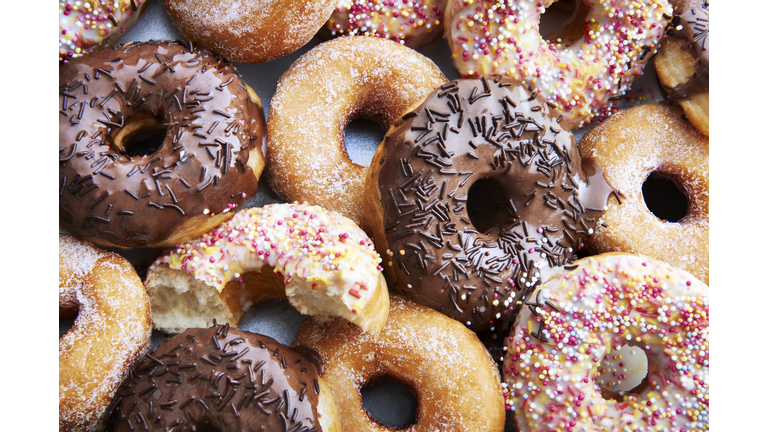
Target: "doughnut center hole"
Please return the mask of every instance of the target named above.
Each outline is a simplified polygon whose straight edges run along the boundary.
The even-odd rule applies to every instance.
[[[363,118],[355,118],[350,121],[345,130],[345,147],[348,156],[353,163],[366,167],[369,166],[376,151],[379,145],[383,140],[385,133],[384,129],[377,122]]]
[[[624,345],[603,356],[599,366],[596,381],[604,398],[618,400],[623,400],[626,395],[639,393],[647,384],[648,378],[648,359],[643,348],[629,345]]]
[[[502,223],[512,219],[506,200],[508,194],[505,190],[497,181],[492,178],[485,178],[475,181],[469,190],[466,207],[470,221],[476,230],[483,234],[487,234],[492,230],[496,228],[501,229]]]
[[[664,220],[671,222],[678,222],[686,216],[689,210],[689,201],[683,189],[673,177],[660,172],[652,172],[645,181],[642,187],[643,197],[648,210],[658,218]]]
[[[157,152],[165,140],[167,133],[167,127],[158,119],[153,116],[142,114],[126,119],[123,127],[117,130],[113,138],[113,144],[119,153],[131,157],[136,157],[149,156]]]
[[[548,7],[539,19],[539,32],[546,41],[553,43],[558,43],[558,38],[564,47],[570,46],[583,35],[583,24],[588,12],[588,10],[582,1],[572,0],[559,0]]]
[[[370,382],[360,389],[364,409],[374,420],[390,428],[404,428],[415,423],[418,401],[415,395],[407,385],[388,377],[384,377]]]

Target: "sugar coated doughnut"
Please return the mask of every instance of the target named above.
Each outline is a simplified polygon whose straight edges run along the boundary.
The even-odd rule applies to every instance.
[[[680,109],[666,104],[646,104],[617,112],[583,137],[579,144],[584,158],[602,166],[607,180],[618,192],[617,197],[611,198],[607,209],[588,246],[596,252],[631,252],[662,260],[674,266],[688,271],[705,283],[709,283],[709,190],[708,139],[683,119]],[[647,182],[655,179],[670,181],[672,189],[679,188],[683,195],[682,213],[679,220],[665,220],[654,214],[647,203],[654,198],[652,189],[642,190]]]
[[[558,271],[540,287],[521,311],[515,328],[506,341],[507,352],[503,364],[506,403],[514,413],[517,430],[522,432],[547,430],[568,431],[709,431],[709,288],[689,273],[658,261],[630,254],[604,254],[583,259]]]
[[[68,235],[59,234],[59,288],[60,318],[74,319],[74,325],[59,338],[59,431],[101,431],[108,417],[108,407],[120,384],[134,364],[141,360],[149,348],[152,328],[148,297],[141,281],[130,263],[118,255],[106,252]]]
[[[59,15],[59,61],[66,62],[72,58],[79,56],[98,46],[112,46],[133,25],[144,10],[150,0],[95,0],[91,1],[61,0]]]
[[[413,103],[421,99],[447,80],[433,62],[415,51],[390,40],[361,36],[336,39],[319,45],[296,61],[281,78],[271,103],[268,125],[267,154],[270,186],[287,201],[306,201],[338,212],[350,218],[368,232],[367,222],[363,216],[363,192],[367,168],[352,162],[347,155],[344,144],[345,128],[352,119],[360,117],[375,121],[385,130]]]
[[[190,329],[163,342],[154,353],[148,355],[132,372],[119,389],[113,407],[114,431],[245,431],[317,431],[340,432],[338,414],[332,397],[313,363],[289,348],[268,337],[231,328],[227,325],[216,325],[206,329]]]
[[[665,0],[577,0],[574,15],[563,28],[545,38],[539,32],[539,18],[555,0],[447,0],[445,31],[453,56],[454,65],[462,76],[476,76],[492,74],[507,74],[535,88],[564,115],[568,125],[575,129],[610,111],[611,99],[622,95],[635,77],[641,74],[645,64],[654,54],[673,10]]]
[[[510,77],[497,76],[457,80],[444,85],[395,123],[374,156],[366,186],[365,201],[366,216],[370,218],[375,244],[383,258],[385,273],[392,287],[417,303],[434,308],[478,331],[508,325],[517,302],[522,301],[540,280],[541,269],[566,263],[591,234],[612,191],[597,166],[582,163],[574,138],[559,113],[536,92],[530,92]]]
[[[292,53],[309,42],[328,19],[335,5],[338,0],[269,0],[251,1],[229,0],[163,0],[167,12],[174,24],[186,38],[204,46],[234,62],[257,63],[267,62]]]
[[[151,299],[152,315],[156,328],[168,332],[179,332],[186,328],[210,326],[214,319],[236,325],[252,305],[270,299],[288,299],[299,312],[324,318],[342,317],[375,334],[381,330],[386,319],[389,302],[388,289],[379,265],[381,260],[370,239],[350,219],[316,206],[293,204],[273,204],[260,208],[248,208],[240,211],[232,219],[199,238],[178,246],[162,256],[150,267],[146,284]]]
[[[668,91],[668,98],[678,103],[682,108],[688,120],[705,135],[709,134],[709,0],[677,0],[673,1],[676,15],[670,24],[667,37],[662,40],[658,54],[653,58],[660,84]]]
[[[128,43],[114,49],[105,49],[79,57],[60,68],[59,91],[59,224],[70,233],[104,246],[135,247],[169,247],[200,235],[229,218],[234,210],[255,193],[264,164],[261,147],[265,136],[265,121],[258,96],[243,83],[233,66],[221,58],[204,51],[172,42]]]
[[[321,376],[330,388],[338,408],[343,429],[347,431],[390,431],[393,430],[373,420],[363,407],[360,389],[372,381],[387,377],[407,385],[417,398],[416,423],[402,429],[409,431],[464,431],[481,432],[502,431],[504,427],[504,408],[498,368],[475,334],[457,322],[439,313],[411,302],[399,296],[393,296],[388,320],[382,332],[376,337],[364,333],[354,327],[341,322],[319,323],[311,319],[303,322],[293,346],[306,347],[318,354],[323,370]]]
[[[443,26],[442,22],[445,4],[445,0],[339,0],[334,11],[325,26],[325,30],[333,37],[346,35],[350,36],[359,35],[387,38],[415,49],[431,41],[442,32]]]

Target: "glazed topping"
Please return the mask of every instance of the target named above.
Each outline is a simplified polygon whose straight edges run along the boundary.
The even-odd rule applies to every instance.
[[[106,39],[117,38],[125,32],[124,22],[129,20],[147,0],[61,0],[60,4],[59,21],[59,60],[65,62],[69,59],[80,56]]]
[[[360,35],[387,38],[412,47],[418,46],[430,41],[436,33],[442,30],[442,16],[445,5],[445,1],[421,0],[339,0],[338,4],[326,25],[332,36],[338,36],[347,35],[351,36]]]
[[[673,34],[681,36],[693,42],[696,47],[698,57],[705,65],[709,65],[709,0],[683,0],[675,7],[675,11],[679,16],[674,17],[671,23]]]
[[[150,42],[125,45],[116,49],[105,49],[75,59],[60,68],[59,105],[59,157],[60,163],[59,206],[60,222],[64,228],[81,237],[96,237],[129,247],[143,246],[167,238],[177,226],[194,217],[204,217],[231,211],[256,192],[257,184],[249,160],[251,150],[260,147],[264,134],[260,107],[250,101],[246,88],[230,64],[207,52],[172,43]],[[147,132],[158,135],[159,148],[146,154],[133,153],[132,138]]]
[[[395,275],[397,289],[418,303],[437,309],[476,330],[500,326],[510,321],[514,307],[540,282],[540,269],[565,263],[592,232],[611,191],[598,167],[583,165],[575,141],[559,114],[535,92],[531,93],[509,77],[496,76],[453,81],[436,90],[417,108],[398,121],[382,143],[386,151],[378,178],[383,210],[383,224],[389,252],[385,260]],[[475,222],[484,219],[491,221],[482,227]]]
[[[462,76],[478,76],[498,73],[505,74],[536,88],[547,101],[554,103],[571,127],[576,128],[610,112],[610,100],[623,94],[633,78],[641,74],[645,63],[650,59],[672,12],[666,0],[619,1],[611,0],[591,0],[586,7],[577,1],[579,8],[586,8],[581,22],[574,22],[573,34],[563,34],[561,38],[545,39],[539,32],[539,18],[554,1],[512,0],[454,0],[447,14],[446,36],[453,52],[454,64]]]
[[[112,411],[115,431],[152,430],[199,430],[246,431],[322,430],[318,419],[317,406],[319,395],[318,375],[314,365],[289,348],[265,336],[233,329],[226,325],[215,325],[207,329],[190,329],[163,342],[153,354],[148,354],[142,363],[135,368],[117,392]]]
[[[606,254],[581,260],[560,270],[532,296],[521,312],[514,330],[506,342],[507,350],[503,368],[508,409],[513,409],[520,428],[572,431],[638,431],[659,430],[692,431],[708,430],[709,414],[709,346],[708,335],[709,313],[708,287],[687,272],[672,268],[666,264],[634,255]],[[628,391],[615,386],[619,381],[632,380],[633,369],[641,369],[641,356],[645,357],[648,371],[640,385]]]
[[[379,257],[369,237],[349,219],[316,206],[293,204],[274,204],[259,208],[248,208],[240,211],[233,218],[202,237],[182,245],[156,261],[152,267],[163,264],[193,275],[197,280],[222,291],[227,282],[234,280],[243,283],[241,276],[247,272],[259,272],[265,264],[284,277],[286,285],[295,280],[310,284],[313,289],[327,289],[331,286],[340,287],[342,302],[354,313],[361,311],[370,299],[377,284],[381,270]]]

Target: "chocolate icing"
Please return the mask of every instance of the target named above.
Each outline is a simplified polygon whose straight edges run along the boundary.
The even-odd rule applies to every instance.
[[[207,329],[190,329],[163,342],[153,354],[148,355],[131,373],[118,390],[112,405],[110,431],[157,430],[191,431],[196,430],[229,431],[322,431],[317,419],[317,406],[319,395],[318,375],[314,364],[287,347],[266,336],[232,329],[227,325],[215,325]]]
[[[59,103],[60,124],[59,155],[60,160],[59,211],[61,226],[77,236],[100,238],[125,247],[147,246],[165,239],[179,226],[193,217],[218,214],[239,206],[257,190],[257,179],[248,163],[249,153],[254,147],[260,150],[265,131],[263,114],[259,105],[250,101],[247,89],[231,64],[205,51],[173,42],[149,42],[128,44],[95,52],[73,60],[60,68]],[[138,119],[145,119],[167,129],[163,143],[154,154],[133,156],[116,141],[123,126]]]
[[[377,246],[387,245],[390,253],[382,253],[388,278],[395,289],[420,304],[434,308],[478,331],[508,324],[513,316],[513,311],[540,282],[540,269],[565,264],[584,243],[603,211],[612,190],[605,180],[600,167],[582,165],[576,142],[559,113],[550,107],[542,97],[525,89],[520,83],[508,77],[496,76],[452,81],[434,92],[420,106],[397,121],[386,137],[371,166],[381,165],[376,179],[383,206],[383,239],[376,238]],[[489,193],[478,192],[480,199],[494,199],[505,214],[502,221],[483,232],[478,231],[468,216],[467,207],[471,185],[482,179],[492,179],[502,192],[501,196],[485,197]]]

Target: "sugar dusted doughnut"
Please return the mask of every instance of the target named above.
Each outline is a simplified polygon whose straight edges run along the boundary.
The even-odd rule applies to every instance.
[[[268,124],[267,156],[270,186],[287,201],[306,201],[343,214],[368,231],[367,222],[363,216],[363,189],[368,168],[352,163],[346,152],[344,142],[345,128],[352,119],[360,117],[375,121],[385,130],[413,103],[421,99],[447,80],[433,62],[415,51],[390,40],[361,36],[339,38],[321,44],[297,60],[281,78],[272,101]]]
[[[366,185],[365,202],[366,216],[370,219],[376,246],[383,258],[385,273],[392,287],[415,302],[436,309],[478,331],[508,326],[517,303],[523,301],[540,280],[540,272],[551,266],[563,265],[584,246],[605,206],[611,190],[597,165],[582,163],[575,140],[557,111],[551,108],[541,95],[527,90],[516,80],[498,75],[473,79],[455,80],[439,88],[395,123],[374,156]]]
[[[137,367],[119,389],[112,413],[115,432],[140,430],[151,431],[262,431],[266,432],[311,431],[341,432],[338,414],[332,397],[313,363],[291,349],[268,337],[231,328],[227,325],[216,325],[206,329],[190,329],[165,341]]]
[[[403,44],[412,48],[416,48],[431,41],[442,32],[443,26],[442,22],[445,4],[445,0],[391,0],[387,1],[373,0],[339,0],[335,9],[325,26],[325,31],[329,33],[331,37],[363,35],[390,39]]]
[[[583,137],[579,144],[584,158],[603,167],[606,180],[618,191],[619,199],[611,198],[607,209],[590,241],[589,248],[596,252],[631,252],[662,260],[674,266],[688,271],[705,283],[709,283],[709,140],[683,119],[680,108],[660,103],[642,105],[617,112]],[[654,214],[646,203],[653,198],[652,191],[643,192],[644,183],[655,178],[671,180],[682,192],[687,203],[683,203],[684,216],[676,221],[664,220]]]
[[[94,48],[101,46],[105,47],[114,45],[121,36],[133,25],[144,10],[150,0],[95,0],[91,1],[69,0],[60,0],[59,23],[59,62],[66,62],[72,58],[77,57]]]
[[[108,407],[120,384],[134,364],[141,360],[149,348],[152,328],[148,296],[136,272],[128,261],[118,255],[104,251],[68,235],[59,234],[59,290],[60,318],[74,319],[74,324],[59,340],[59,431],[99,431],[103,429],[108,415]]]
[[[503,366],[506,402],[513,411],[517,430],[522,432],[543,430],[574,431],[637,431],[654,430],[709,431],[709,288],[689,273],[658,261],[630,254],[604,254],[580,260],[558,271],[540,287],[521,311],[515,327],[506,342],[507,351]]]
[[[388,431],[393,430],[374,421],[362,406],[360,389],[374,379],[388,377],[407,385],[418,399],[415,424],[403,429],[409,431],[501,432],[504,427],[504,409],[498,370],[495,363],[475,334],[459,323],[435,311],[413,303],[399,296],[393,296],[388,320],[382,332],[376,337],[363,333],[358,329],[342,322],[318,323],[313,319],[303,322],[293,346],[309,348],[317,353],[323,368],[321,376],[331,390],[345,431]]]
[[[256,192],[264,164],[261,147],[266,134],[264,118],[259,98],[241,79],[231,64],[209,52],[174,42],[127,43],[114,49],[105,49],[74,59],[59,69],[59,224],[70,233],[103,246],[136,247],[170,247],[201,235],[232,216],[231,212]]]
[[[177,333],[187,328],[210,326],[214,320],[236,326],[252,305],[266,300],[287,298],[299,312],[321,318],[341,317],[374,334],[380,331],[386,319],[389,302],[387,286],[379,266],[380,260],[370,239],[350,219],[316,206],[293,204],[274,204],[259,208],[248,208],[240,211],[232,219],[199,238],[178,246],[156,260],[149,269],[146,285],[151,301],[153,320],[156,328],[166,332]]]
[[[292,53],[309,42],[328,19],[337,0],[273,0],[251,1],[229,0],[163,0],[167,12],[174,24],[185,37],[234,62],[257,63],[267,62]]]
[[[492,74],[507,74],[529,86],[534,87],[565,116],[567,124],[574,129],[610,111],[611,99],[623,94],[633,79],[641,74],[644,66],[654,53],[673,10],[665,0],[577,0],[574,15],[563,27],[545,38],[539,32],[539,17],[555,0],[447,0],[445,16],[445,31],[453,56],[454,65],[462,76],[476,76]]]

